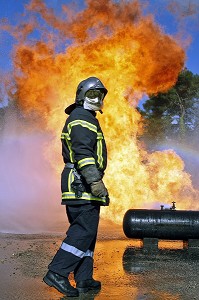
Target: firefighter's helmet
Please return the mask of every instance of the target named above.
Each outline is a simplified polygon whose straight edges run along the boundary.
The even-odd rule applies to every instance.
[[[72,104],[65,109],[66,114],[70,114],[73,109],[78,105],[79,106],[84,106],[84,102],[90,101],[91,102],[95,101],[96,98],[94,97],[99,97],[99,100],[102,102],[108,91],[103,84],[98,78],[94,77],[90,77],[80,82],[77,88],[76,94],[75,103]],[[99,95],[96,94],[99,92]]]
[[[79,105],[83,105],[83,103],[85,99],[86,92],[90,90],[99,90],[104,94],[103,98],[105,97],[108,91],[107,90],[103,84],[98,78],[94,77],[90,77],[80,82],[77,88],[76,95],[75,103]]]

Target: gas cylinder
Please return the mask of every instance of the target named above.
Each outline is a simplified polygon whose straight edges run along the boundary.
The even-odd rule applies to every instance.
[[[123,230],[126,237],[135,239],[152,238],[164,239],[173,240],[178,240],[199,239],[199,211],[178,210],[172,209],[163,209],[159,210],[151,209],[129,209],[125,214],[123,220]]]

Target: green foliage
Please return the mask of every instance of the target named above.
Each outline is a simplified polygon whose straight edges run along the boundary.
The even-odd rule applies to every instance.
[[[176,138],[179,142],[185,139],[187,135],[195,133],[199,128],[199,75],[195,75],[190,71],[185,68],[179,75],[176,84],[166,93],[159,93],[156,95],[150,95],[149,99],[143,104],[143,109],[138,109],[144,118],[145,122],[145,133],[143,138],[149,142],[160,142],[164,139],[171,139]]]
[[[0,107],[0,135],[3,131],[5,122],[5,109]]]

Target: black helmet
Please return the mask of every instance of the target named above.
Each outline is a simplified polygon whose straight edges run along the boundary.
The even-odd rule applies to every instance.
[[[81,105],[83,104],[86,92],[89,90],[94,89],[100,89],[104,95],[104,97],[105,97],[108,91],[99,79],[95,77],[90,77],[80,82],[77,88],[76,95],[75,103]]]
[[[74,108],[75,110],[76,105],[81,105],[82,107],[85,97],[85,95],[88,90],[95,89],[100,89],[104,95],[103,99],[105,97],[108,91],[103,84],[98,78],[94,77],[90,77],[80,82],[77,88],[76,95],[75,103],[72,104],[65,109],[65,113],[68,114],[70,114],[71,113]]]

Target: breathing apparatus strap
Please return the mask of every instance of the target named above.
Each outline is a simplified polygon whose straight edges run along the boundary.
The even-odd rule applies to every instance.
[[[72,189],[75,193],[75,197],[79,198],[82,197],[82,193],[85,192],[85,188],[82,182],[81,177],[81,176],[77,171],[74,164],[69,162],[65,164],[65,168],[68,168],[73,170],[74,180],[71,184],[71,187]]]
[[[69,162],[65,164],[65,168],[73,169],[74,168],[74,164],[73,163],[69,163]]]

